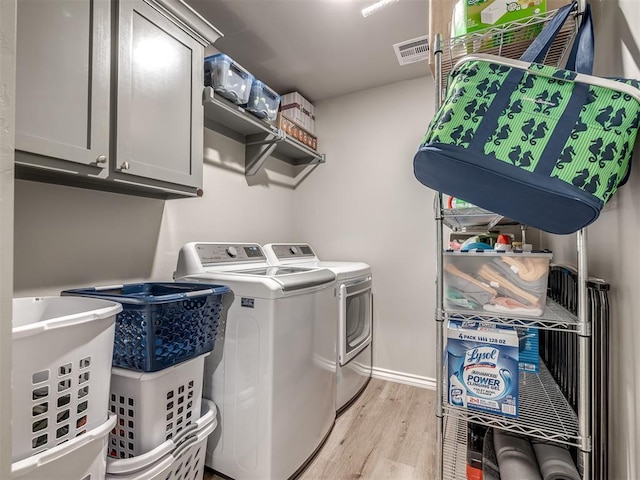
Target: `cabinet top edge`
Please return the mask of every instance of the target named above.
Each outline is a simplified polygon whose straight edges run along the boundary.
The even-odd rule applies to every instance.
[[[161,8],[183,23],[187,27],[195,34],[197,40],[205,46],[215,43],[215,41],[224,36],[224,34],[203,17],[183,0],[143,0],[149,3]]]

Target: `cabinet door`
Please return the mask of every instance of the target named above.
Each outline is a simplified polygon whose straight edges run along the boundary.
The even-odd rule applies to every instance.
[[[115,143],[117,159],[114,166],[117,172],[193,187],[200,187],[202,178],[203,144],[203,112],[202,101],[203,79],[202,69],[203,47],[163,13],[141,0],[121,0],[119,4],[118,32],[117,119]]]
[[[16,107],[16,149],[46,157],[16,156],[17,162],[74,171],[82,164],[106,168],[109,143],[110,43],[110,2],[106,0],[17,0]]]

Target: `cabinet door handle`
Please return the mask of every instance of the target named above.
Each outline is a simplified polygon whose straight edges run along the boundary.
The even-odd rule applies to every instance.
[[[126,161],[120,165],[120,170],[128,170],[130,168],[130,164]]]
[[[96,163],[99,164],[103,164],[107,163],[107,159],[106,155],[99,155],[96,159]]]

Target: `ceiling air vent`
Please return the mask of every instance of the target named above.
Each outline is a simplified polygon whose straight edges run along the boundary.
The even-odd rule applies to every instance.
[[[400,65],[405,65],[428,59],[429,45],[429,36],[422,36],[413,39],[398,43],[393,45],[396,55]]]

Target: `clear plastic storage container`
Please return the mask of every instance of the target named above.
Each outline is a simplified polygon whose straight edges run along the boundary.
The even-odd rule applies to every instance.
[[[15,462],[44,452],[104,424],[107,418],[115,317],[123,309],[119,303],[98,299],[74,297],[31,297],[13,299],[12,362],[12,460]]]
[[[204,80],[205,86],[210,86],[222,96],[239,105],[243,105],[247,103],[249,99],[252,84],[254,80],[254,76],[228,56],[221,53],[215,55],[209,56],[204,59]]]
[[[445,306],[450,309],[482,311],[511,316],[542,316],[545,307],[549,264],[553,254],[546,252],[504,252],[489,250],[481,251],[448,251],[444,253],[444,290]]]
[[[63,291],[63,295],[76,295],[101,298],[120,302],[123,306],[122,312],[117,315],[113,353],[113,366],[134,370],[150,372],[157,371],[211,351],[214,346],[219,324],[223,295],[231,291],[227,286],[198,283],[167,282],[145,283],[75,289]]]
[[[248,102],[245,109],[257,117],[271,121],[276,121],[280,103],[280,95],[275,92],[259,80],[254,80],[252,85]]]

